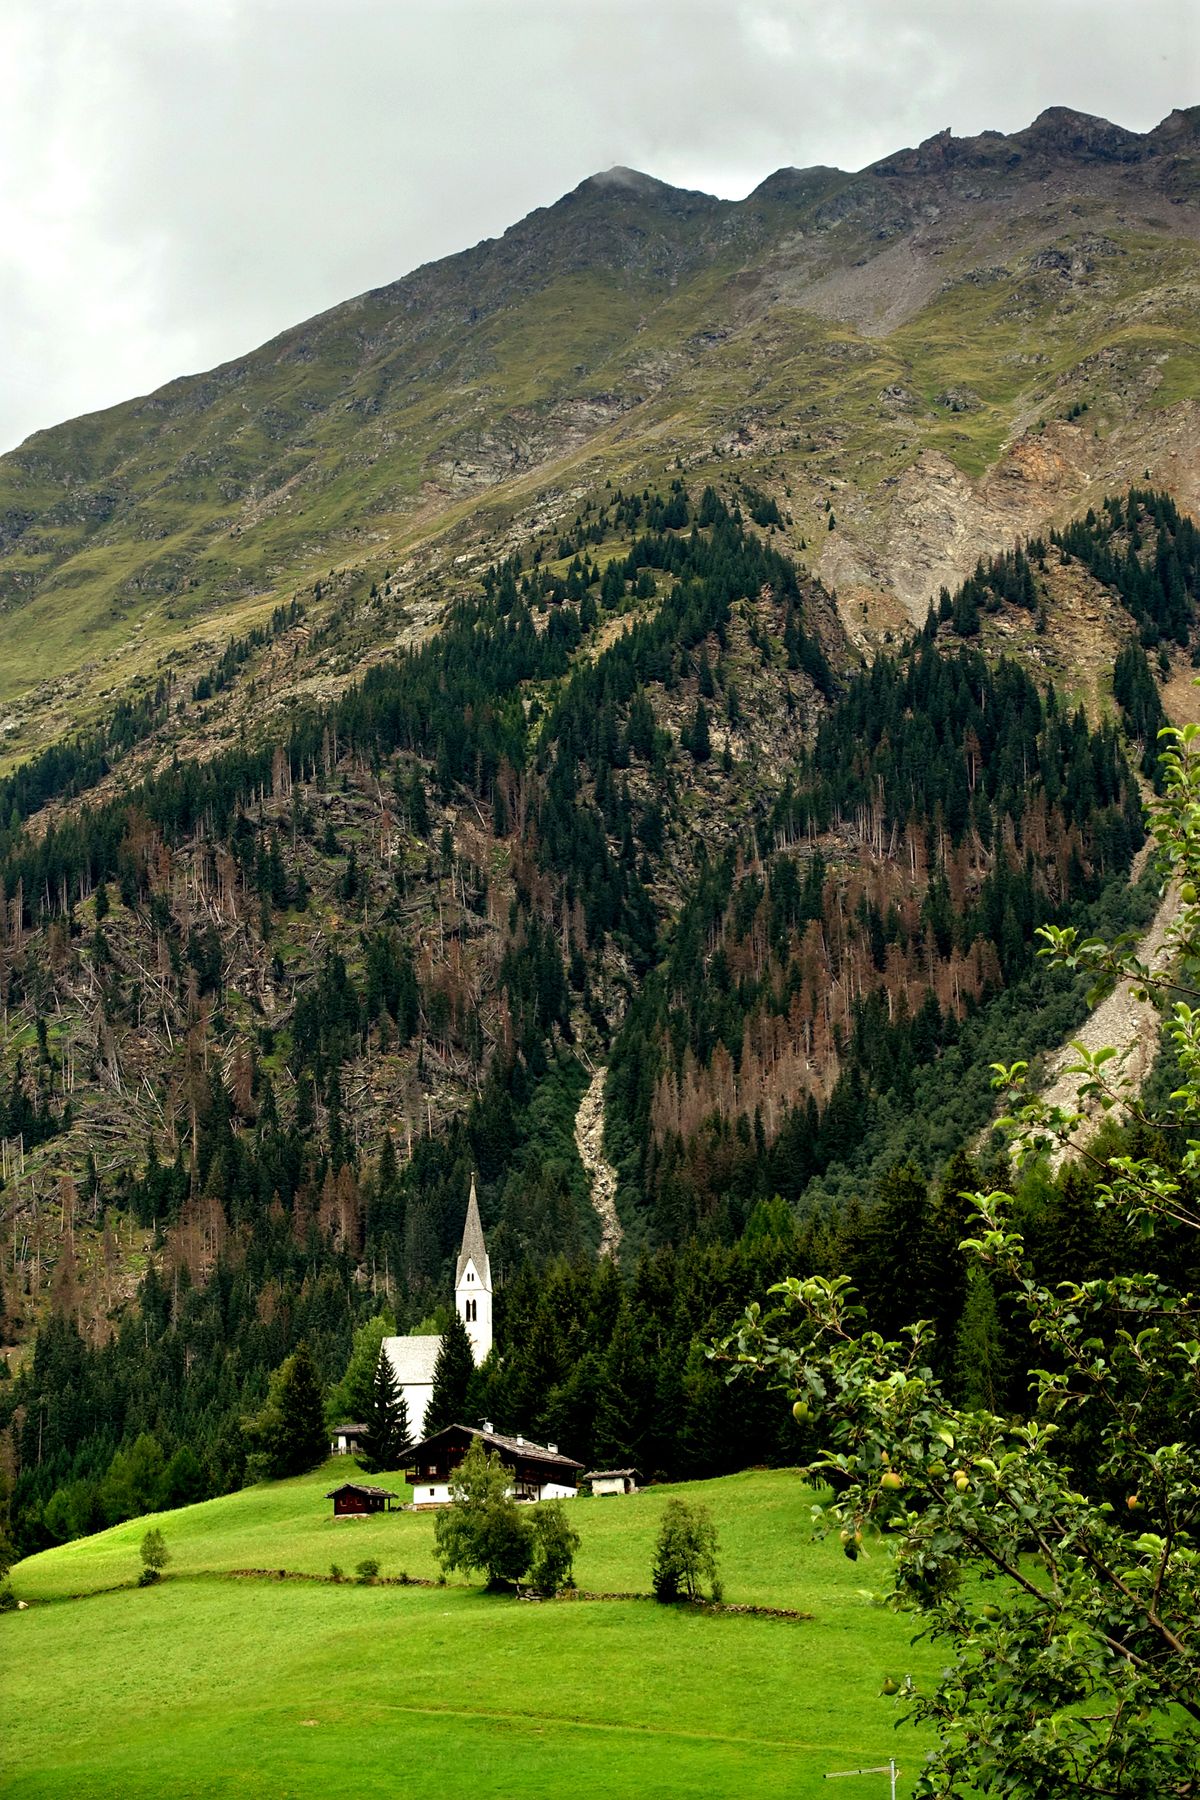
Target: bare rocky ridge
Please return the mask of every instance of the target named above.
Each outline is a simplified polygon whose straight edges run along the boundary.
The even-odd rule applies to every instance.
[[[853,629],[853,603],[869,598],[877,617],[894,627],[920,623],[942,585],[952,589],[972,571],[977,561],[1069,519],[1132,481],[1145,481],[1172,493],[1186,510],[1200,509],[1200,404],[1188,400],[1165,417],[1137,417],[1098,439],[1093,425],[1056,420],[1024,433],[1006,449],[984,478],[975,482],[941,451],[924,450],[862,514],[862,527],[830,533],[816,564],[826,584],[837,589],[849,627]]]
[[[623,1234],[615,1203],[617,1173],[605,1157],[603,1148],[605,1067],[601,1067],[595,1073],[581,1100],[575,1121],[575,1142],[592,1184],[592,1202],[601,1222],[600,1256],[617,1259]]]
[[[1090,1055],[1111,1046],[1118,1054],[1109,1066],[1110,1078],[1127,1081],[1132,1095],[1138,1094],[1149,1075],[1157,1054],[1162,1016],[1150,998],[1137,998],[1134,984],[1125,980],[1094,1009],[1075,1037],[1054,1056],[1041,1097],[1050,1105],[1075,1109],[1081,1076],[1073,1072],[1079,1064],[1078,1046],[1082,1046]],[[1137,958],[1151,968],[1160,967],[1166,939],[1179,910],[1179,893],[1174,885],[1165,893],[1151,925],[1137,947]],[[1108,1116],[1097,1102],[1083,1107],[1088,1119],[1077,1130],[1070,1144],[1058,1147],[1050,1157],[1051,1166],[1056,1170],[1071,1153],[1086,1146]]]
[[[1163,1017],[1150,998],[1137,998],[1133,981],[1121,982],[1089,1015],[1083,1026],[1050,1062],[1042,1087],[1042,1098],[1051,1106],[1076,1108],[1080,1077],[1070,1072],[1079,1064],[1077,1045],[1093,1054],[1108,1046],[1118,1052],[1109,1069],[1115,1079],[1127,1081],[1131,1095],[1139,1094],[1152,1069],[1158,1051]],[[1151,970],[1162,969],[1169,937],[1181,904],[1177,886],[1166,889],[1160,904],[1136,951],[1137,960]],[[1163,689],[1162,696],[1169,717],[1178,724],[1200,722],[1200,689],[1191,670],[1178,670]],[[1073,1150],[1085,1147],[1107,1116],[1097,1103],[1087,1106],[1087,1122],[1078,1129],[1071,1144],[1057,1149],[1050,1159],[1056,1170]],[[1130,878],[1136,879],[1154,849],[1151,841],[1138,854]]]

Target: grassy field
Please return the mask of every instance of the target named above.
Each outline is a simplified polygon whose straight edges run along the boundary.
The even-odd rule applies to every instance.
[[[824,1772],[899,1758],[906,1794],[920,1761],[921,1739],[878,1692],[885,1675],[929,1677],[938,1654],[909,1647],[906,1623],[871,1602],[867,1587],[882,1580],[884,1551],[852,1566],[836,1544],[811,1542],[807,1494],[787,1472],[759,1472],[616,1500],[579,1500],[572,1513],[583,1540],[575,1571],[584,1589],[645,1592],[658,1515],[669,1491],[707,1502],[718,1523],[727,1600],[799,1609],[813,1616],[796,1621],[661,1608],[648,1600],[529,1604],[464,1586],[410,1588],[228,1579],[230,1570],[256,1567],[320,1573],[378,1555],[384,1575],[432,1575],[432,1516],[408,1513],[334,1525],[323,1495],[345,1462],[298,1481],[268,1485],[160,1517],[173,1560],[159,1588],[134,1589],[143,1519],[28,1560],[14,1572],[14,1587],[31,1609],[0,1620],[0,1792],[14,1796],[355,1796],[418,1780],[439,1792],[465,1778],[480,1795],[547,1794],[562,1784],[595,1781],[610,1795],[825,1794]],[[886,1793],[885,1779],[848,1784],[846,1795]]]

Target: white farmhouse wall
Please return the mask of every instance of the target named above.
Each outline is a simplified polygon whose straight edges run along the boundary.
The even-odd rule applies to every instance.
[[[426,1507],[450,1504],[450,1483],[426,1479],[418,1479],[414,1485],[412,1503],[414,1507]],[[550,1481],[539,1485],[536,1497],[539,1500],[576,1498],[578,1489]],[[507,1491],[511,1496],[514,1488],[510,1485]]]
[[[425,1481],[418,1481],[413,1488],[413,1507],[445,1505],[450,1503],[450,1491],[448,1483]]]

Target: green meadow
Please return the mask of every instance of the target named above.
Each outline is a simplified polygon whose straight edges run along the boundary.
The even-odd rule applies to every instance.
[[[297,1481],[265,1485],[150,1520],[141,1519],[29,1559],[14,1570],[14,1588],[30,1609],[0,1619],[0,1791],[7,1796],[131,1796],[133,1800],[226,1795],[355,1797],[415,1784],[499,1797],[596,1783],[610,1796],[818,1795],[828,1771],[899,1760],[906,1795],[919,1766],[924,1741],[879,1691],[884,1677],[928,1679],[941,1659],[926,1646],[910,1647],[908,1625],[872,1599],[887,1570],[883,1546],[856,1564],[810,1534],[810,1496],[788,1471],[757,1472],[614,1499],[571,1503],[582,1542],[575,1573],[583,1591],[646,1594],[657,1521],[669,1493],[705,1502],[717,1521],[726,1600],[804,1611],[804,1620],[658,1606],[647,1598],[529,1603],[462,1584],[428,1587],[234,1577],[234,1570],[267,1569],[319,1575],[377,1556],[383,1577],[435,1575],[432,1515],[400,1513],[334,1524],[324,1493],[348,1468],[344,1461]],[[137,1590],[138,1544],[149,1523],[161,1525],[173,1559],[160,1586]],[[842,1784],[846,1800],[888,1792],[885,1776]]]

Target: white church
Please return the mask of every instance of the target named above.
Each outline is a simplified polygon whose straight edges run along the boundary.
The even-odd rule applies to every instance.
[[[470,1340],[476,1367],[483,1363],[493,1344],[492,1276],[479,1214],[474,1177],[472,1179],[466,1220],[456,1268],[455,1303]],[[388,1357],[407,1407],[410,1430],[414,1441],[423,1437],[426,1412],[432,1396],[434,1371],[443,1340],[441,1335],[409,1335],[384,1338],[381,1351]]]

